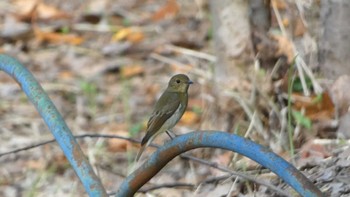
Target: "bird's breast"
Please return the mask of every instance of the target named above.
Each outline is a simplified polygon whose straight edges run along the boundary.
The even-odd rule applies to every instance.
[[[164,129],[170,129],[174,127],[176,123],[180,120],[181,116],[182,116],[183,106],[181,103],[179,106],[172,116],[165,122],[163,126],[164,126]]]

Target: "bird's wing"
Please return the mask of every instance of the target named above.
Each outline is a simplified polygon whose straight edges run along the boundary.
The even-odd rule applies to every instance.
[[[145,136],[142,140],[142,141],[141,145],[147,143],[150,138],[157,133],[157,132],[166,121],[167,120],[174,114],[179,107],[180,103],[180,96],[176,93],[169,93],[165,96],[164,97],[165,94],[162,95],[156,104],[155,109],[159,109],[158,110],[154,110],[148,122],[147,127],[147,132]],[[166,103],[163,107],[159,107],[159,103]]]

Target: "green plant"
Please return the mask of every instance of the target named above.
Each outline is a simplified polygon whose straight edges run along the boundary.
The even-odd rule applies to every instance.
[[[89,111],[91,114],[95,114],[96,112],[97,106],[96,102],[97,92],[97,86],[93,83],[86,81],[81,81],[80,83],[80,87],[82,91],[84,96],[87,98],[87,102]]]
[[[299,124],[304,127],[308,129],[311,129],[312,124],[311,120],[302,113],[298,111],[292,110],[292,115],[297,124]]]

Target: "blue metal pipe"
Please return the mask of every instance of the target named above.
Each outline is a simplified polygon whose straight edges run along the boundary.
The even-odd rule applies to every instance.
[[[97,177],[71,132],[64,120],[48,96],[34,77],[22,64],[15,59],[4,54],[0,54],[0,70],[2,70],[15,79],[30,100],[34,105],[44,120],[70,163],[74,169],[89,196],[108,196],[99,178]]]
[[[141,166],[126,178],[119,188],[116,197],[126,197],[133,196],[140,187],[141,187],[160,171],[168,162],[178,155],[189,150],[197,148],[206,147],[219,148],[236,152],[245,156],[253,160],[269,169],[276,174],[288,184],[296,190],[301,196],[308,197],[319,197],[323,196],[320,190],[314,185],[299,171],[293,166],[282,158],[275,154],[265,147],[262,146],[242,137],[225,132],[215,131],[200,131],[196,132],[192,132],[175,138],[161,147]]]

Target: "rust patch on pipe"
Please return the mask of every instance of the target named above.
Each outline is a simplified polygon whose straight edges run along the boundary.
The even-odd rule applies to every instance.
[[[157,157],[155,158],[157,159],[151,158],[151,161],[145,161],[149,163],[143,165],[133,173],[135,177],[139,177],[136,179],[132,179],[130,182],[130,189],[134,191],[136,191],[152,178],[156,174],[171,160],[181,152],[180,148],[176,146],[173,146],[165,151],[161,151]],[[157,165],[151,165],[151,163],[155,163]]]
[[[70,142],[73,147],[73,158],[76,162],[78,167],[80,168],[84,159],[85,158],[79,157],[83,154],[82,153],[79,147],[75,145],[73,144],[75,144],[73,140],[70,141]]]
[[[309,191],[314,194],[315,194],[319,197],[325,197],[325,195],[318,190],[309,179],[305,178],[307,177],[302,174],[302,173],[295,169],[288,169],[291,173],[291,175],[295,177],[301,184],[304,189]]]

